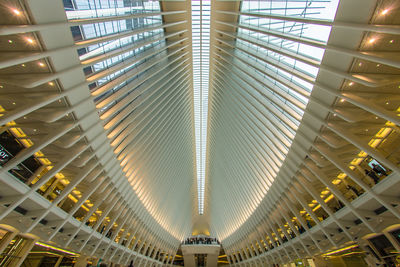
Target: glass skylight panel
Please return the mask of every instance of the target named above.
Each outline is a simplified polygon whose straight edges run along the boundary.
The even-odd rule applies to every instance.
[[[313,1],[301,0],[283,0],[279,1],[269,0],[248,0],[241,3],[241,12],[250,14],[240,15],[239,20],[238,37],[236,41],[236,49],[234,50],[235,60],[246,62],[254,68],[256,76],[263,77],[262,86],[275,97],[270,101],[273,108],[271,114],[282,124],[277,127],[283,127],[287,129],[285,136],[289,138],[291,144],[302,117],[310,94],[313,88],[312,82],[317,76],[320,69],[312,65],[322,61],[324,49],[301,43],[302,40],[326,44],[330,35],[331,27],[303,22],[301,19],[312,19],[328,21],[333,21],[339,0],[317,0]],[[284,17],[300,18],[296,21],[287,21]],[[252,16],[252,14],[265,14],[265,17]],[[259,57],[259,53],[265,55],[265,60]],[[242,63],[236,63],[238,67]],[[258,45],[257,42],[263,45]]]
[[[205,171],[207,135],[208,98],[209,55],[210,41],[210,16],[211,4],[210,0],[192,0],[192,39],[193,73],[194,99],[194,116],[195,126],[197,179],[198,201],[198,210],[199,214],[204,214]]]

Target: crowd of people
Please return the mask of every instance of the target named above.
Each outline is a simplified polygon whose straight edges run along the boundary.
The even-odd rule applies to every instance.
[[[182,244],[220,244],[220,243],[217,238],[201,237],[190,237],[192,238],[188,238],[182,242],[184,243]]]

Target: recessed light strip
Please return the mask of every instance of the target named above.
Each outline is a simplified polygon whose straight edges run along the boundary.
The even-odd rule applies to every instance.
[[[205,171],[207,135],[208,98],[209,70],[210,27],[210,20],[211,4],[210,0],[192,0],[192,43],[193,65],[194,104],[195,135],[196,145],[197,186],[198,192],[198,210],[199,214],[204,214]]]

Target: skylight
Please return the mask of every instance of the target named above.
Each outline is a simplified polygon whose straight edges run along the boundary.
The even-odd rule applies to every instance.
[[[206,151],[207,135],[208,96],[209,74],[210,23],[210,0],[192,0],[192,43],[193,65],[194,106],[195,135],[196,145],[197,186],[198,192],[198,210],[199,214],[203,214],[204,210],[205,172]]]

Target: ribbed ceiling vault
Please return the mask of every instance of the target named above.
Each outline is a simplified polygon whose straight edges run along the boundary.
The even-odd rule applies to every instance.
[[[12,145],[1,148],[9,154],[0,167],[0,223],[11,225],[20,231],[88,255],[128,264],[131,259],[140,260],[138,266],[172,263],[182,240],[193,234],[209,234],[220,239],[230,263],[254,263],[258,266],[291,262],[299,258],[309,257],[354,241],[360,236],[378,232],[400,218],[398,195],[399,173],[399,105],[399,0],[343,0],[211,1],[211,26],[209,48],[209,76],[209,88],[204,213],[198,205],[203,186],[197,183],[194,93],[193,66],[201,38],[197,36],[195,47],[192,43],[191,1],[6,0],[0,4],[0,42],[1,140]],[[380,181],[372,181],[365,172],[373,161],[382,165],[392,177],[379,177]]]

